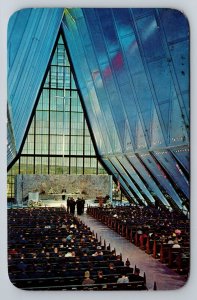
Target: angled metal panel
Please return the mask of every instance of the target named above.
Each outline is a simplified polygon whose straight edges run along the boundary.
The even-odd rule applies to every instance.
[[[151,191],[152,191],[153,195],[156,195],[164,205],[169,206],[169,204],[167,200],[162,193],[157,185],[153,179],[151,175],[139,160],[135,155],[127,155],[128,160],[130,161],[133,166],[137,169],[141,176],[142,176],[149,186]]]
[[[182,202],[179,196],[176,192],[171,184],[167,178],[166,174],[164,173],[159,164],[155,162],[155,161],[149,153],[145,153],[147,154],[140,154],[140,157],[142,160],[146,165],[148,169],[150,169],[153,174],[158,181],[161,185],[172,198],[179,208],[182,209]]]
[[[143,182],[132,166],[131,164],[125,156],[117,156],[118,159],[124,167],[128,172],[132,178],[134,182],[138,183],[137,184],[143,192],[154,205],[155,203],[155,201],[153,197],[146,186],[145,186]]]
[[[16,12],[14,16],[10,18],[8,33],[8,98],[10,119],[13,127],[16,147],[17,152],[18,151],[22,142],[29,120],[31,114],[39,91],[42,80],[44,76],[59,29],[61,22],[63,11],[63,9],[26,9],[22,11]]]
[[[15,142],[14,133],[12,126],[12,124],[10,118],[9,110],[8,108],[7,115],[7,120],[8,118],[7,125],[7,163],[10,164],[13,159],[16,155],[17,154]]]
[[[104,163],[108,168],[116,179],[116,180],[120,182],[120,184],[132,200],[135,204],[139,204],[138,203],[135,197],[130,190],[123,179],[122,180],[121,174],[120,174],[109,160],[105,158],[103,158],[101,159],[105,162]]]
[[[152,149],[159,148],[164,148],[165,146],[165,141],[162,132],[160,124],[156,110],[154,109],[152,113],[153,114],[152,118],[151,131],[151,147]]]
[[[179,166],[169,151],[165,150],[163,151],[159,150],[161,151],[155,151],[154,154],[160,162],[161,164],[168,173],[173,180],[180,189],[185,195],[189,200],[190,193],[189,184],[189,183],[187,179],[184,175]]]
[[[177,159],[185,169],[188,173],[189,175],[190,169],[190,150],[188,146],[184,146],[186,147],[178,147],[174,149],[171,150],[171,151],[175,156]]]
[[[128,184],[132,190],[137,196],[138,197],[136,200],[138,201],[138,198],[142,201],[146,206],[148,204],[146,203],[144,198],[141,194],[140,192],[132,181],[131,179],[125,171],[119,162],[116,157],[110,157],[109,159],[118,171]]]

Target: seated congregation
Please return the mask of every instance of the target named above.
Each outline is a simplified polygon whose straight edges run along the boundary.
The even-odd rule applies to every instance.
[[[121,254],[117,255],[115,249],[111,250],[109,245],[107,246],[105,241],[101,241],[80,219],[67,212],[63,206],[61,207],[46,207],[15,209],[8,209],[8,269],[10,280],[16,287],[24,289],[45,290],[117,290],[121,289],[136,290],[146,290],[146,276],[140,276],[140,270],[136,267],[130,267],[130,261],[123,262]]]
[[[153,256],[155,259],[159,259],[161,263],[165,263],[170,268],[174,269],[180,274],[188,276],[190,263],[190,231],[188,218],[180,212],[171,211],[171,212],[166,209],[160,209],[149,207],[142,207],[130,205],[128,206],[122,206],[121,205],[114,207],[94,207],[88,206],[87,213],[124,237],[132,243],[148,254]]]

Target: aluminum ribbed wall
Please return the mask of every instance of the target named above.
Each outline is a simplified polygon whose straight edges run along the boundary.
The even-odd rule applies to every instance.
[[[21,145],[29,120],[33,108],[50,58],[61,22],[63,13],[63,9],[24,9],[16,12],[10,19],[8,29],[8,105],[10,125],[8,126],[13,129],[8,131],[8,164],[13,160]],[[14,136],[10,137],[10,132],[12,131],[13,135]]]
[[[184,197],[189,200],[189,184],[188,180],[189,172],[189,26],[186,18],[180,11],[169,9],[70,9],[63,19],[63,27],[68,46],[82,95],[94,133],[99,153],[117,179],[121,179],[130,197],[144,201],[154,202],[153,196],[155,196],[166,205],[173,200],[176,205],[181,208]]]

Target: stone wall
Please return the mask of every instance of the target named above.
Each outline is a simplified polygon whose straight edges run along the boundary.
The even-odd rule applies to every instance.
[[[98,196],[104,196],[108,194],[110,195],[111,184],[110,183],[110,175],[16,175],[15,180],[16,194],[15,192],[16,198],[18,203],[21,203],[22,198],[27,197],[29,192],[36,192],[38,191],[40,195],[40,199],[51,199],[51,194],[61,194],[64,187],[67,194],[75,194],[74,198],[78,197],[82,197],[87,200],[88,199],[94,199]]]

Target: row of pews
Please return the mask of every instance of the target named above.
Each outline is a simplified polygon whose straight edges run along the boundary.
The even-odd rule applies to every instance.
[[[110,246],[100,239],[84,224],[77,218],[71,215],[63,208],[42,208],[8,209],[8,273],[11,281],[16,287],[28,290],[146,290],[146,275],[141,276],[136,268],[126,266],[122,260],[122,255],[116,255],[115,249],[111,250]],[[82,285],[85,271],[89,271],[94,283],[89,285]],[[116,282],[123,272],[129,279],[129,283],[121,284]],[[103,275],[102,282],[98,281],[98,272],[102,271]],[[97,251],[101,251],[103,253],[96,256],[92,255]],[[74,256],[65,256],[70,250]],[[68,240],[71,233],[72,235]]]
[[[189,229],[189,222],[184,220],[179,222],[179,227],[185,232],[183,241],[180,244],[180,248],[173,248],[171,244],[161,241],[161,235],[160,230],[158,234],[156,227],[154,225],[146,227],[147,221],[144,227],[141,221],[138,225],[136,217],[136,225],[127,223],[126,218],[117,218],[117,212],[116,208],[101,208],[88,206],[87,213],[96,219],[104,224],[111,229],[115,231],[123,237],[124,237],[136,246],[150,255],[154,258],[165,264],[170,268],[174,269],[180,274],[188,276],[190,265],[190,252]],[[153,218],[147,223],[151,224],[155,224],[157,220]],[[153,232],[155,233],[153,237],[149,236],[149,232]],[[128,208],[125,209],[128,213]],[[146,230],[141,231],[142,228]],[[124,210],[124,207],[120,209]],[[177,226],[177,220],[175,226]],[[173,227],[173,223],[171,226]],[[169,234],[171,233],[169,230]]]

